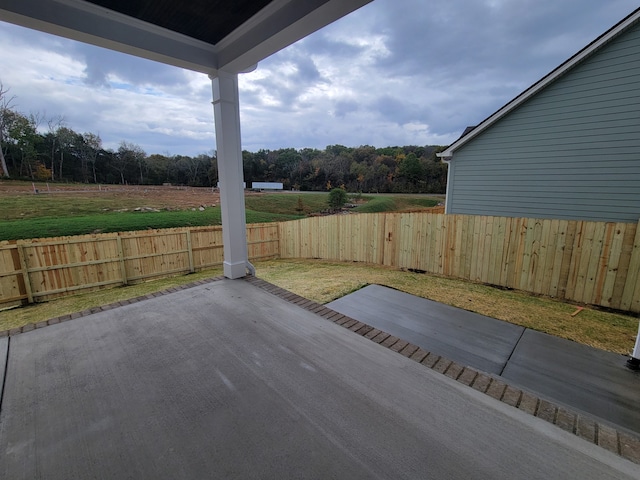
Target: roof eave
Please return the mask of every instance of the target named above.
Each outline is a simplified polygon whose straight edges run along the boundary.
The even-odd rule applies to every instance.
[[[466,135],[458,139],[445,150],[437,155],[445,161],[452,160],[454,152],[475,138],[503,117],[528,100],[557,79],[569,70],[636,23],[640,20],[640,8],[638,8],[624,19],[596,39],[559,66],[480,123],[478,126]]]
[[[436,153],[436,156],[441,159],[442,162],[448,162],[452,160],[453,156],[452,154],[447,154],[444,152]]]
[[[211,74],[217,70],[217,54],[214,46],[179,33],[79,0],[0,0],[0,20],[78,41],[179,67]]]
[[[333,22],[371,2],[373,0],[283,0],[273,2],[227,37],[216,45],[218,56],[218,68],[231,71],[240,71],[255,64]]]
[[[363,6],[373,0],[275,0],[215,45],[164,28],[99,6],[82,0],[0,0],[0,20],[52,34],[175,66],[213,75],[220,69],[235,73],[245,72],[265,58]]]

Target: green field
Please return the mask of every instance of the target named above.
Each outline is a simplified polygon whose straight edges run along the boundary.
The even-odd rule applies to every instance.
[[[213,207],[202,211],[194,211],[129,212],[97,214],[65,217],[46,217],[0,222],[0,240],[11,240],[28,238],[51,237],[136,230],[156,229],[195,226],[220,225],[221,221],[220,207]],[[292,220],[301,217],[290,215],[285,215],[247,210],[246,217],[248,223],[257,223]]]
[[[310,213],[322,211],[328,209],[328,193],[320,193],[316,194],[312,193],[280,193],[276,194],[266,194],[255,196],[249,196],[245,198],[245,204],[247,208],[257,211],[266,211],[279,214],[304,216]]]
[[[322,211],[328,209],[328,194],[322,193],[306,193],[294,194],[271,194],[255,197],[246,197],[246,207],[258,211],[266,211],[288,215],[305,214]],[[358,213],[371,213],[410,210],[436,206],[441,200],[434,198],[422,196],[371,195],[349,194],[349,201],[360,204],[352,210]]]
[[[160,211],[132,211],[141,206],[140,198],[119,197],[118,195],[100,196],[80,192],[75,194],[47,195],[37,195],[21,193],[1,196],[2,207],[0,211],[0,240],[8,240],[141,230],[194,226],[221,225],[221,212],[219,206],[207,206],[204,210],[189,208],[178,209],[162,204],[150,194],[143,205],[157,209]],[[312,213],[326,211],[328,207],[328,193],[270,193],[257,195],[249,195],[245,198],[247,223],[257,223],[292,220],[302,218]],[[349,201],[365,202],[352,210],[361,213],[394,211],[421,208],[436,205],[439,200],[425,197],[376,196],[358,196]]]

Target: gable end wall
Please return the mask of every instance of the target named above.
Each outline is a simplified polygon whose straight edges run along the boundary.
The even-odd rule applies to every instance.
[[[501,216],[637,222],[640,217],[640,23],[636,25],[503,118],[459,150],[450,164],[447,213]]]

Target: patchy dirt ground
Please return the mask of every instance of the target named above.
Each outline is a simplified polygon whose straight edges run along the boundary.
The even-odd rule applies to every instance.
[[[423,212],[421,213],[427,212],[437,214],[443,214],[445,213],[445,209],[444,205],[437,205],[439,206],[429,207],[425,207],[418,209],[403,210],[402,213],[419,212]]]
[[[117,199],[124,204],[129,205],[135,204],[162,209],[183,209],[204,206],[218,206],[220,199],[218,190],[210,187],[150,186],[90,185],[76,184],[42,184],[35,183],[35,187],[40,195],[70,196],[77,197],[80,202],[84,198],[110,198]],[[4,196],[35,194],[33,184],[26,182],[6,182],[0,182],[0,198]]]
[[[22,197],[24,205],[30,205],[28,198],[38,192],[38,195],[55,197],[68,204],[78,202],[84,202],[88,208],[90,203],[95,205],[94,211],[120,211],[144,208],[164,210],[183,210],[192,208],[217,206],[220,202],[220,197],[218,189],[207,187],[161,186],[93,185],[81,184],[33,183],[22,181],[0,181],[0,199],[10,197]],[[444,213],[444,206],[412,208],[406,211],[430,211],[434,213]],[[246,190],[244,196],[259,196],[263,193]],[[21,217],[14,215],[5,215],[5,220]]]

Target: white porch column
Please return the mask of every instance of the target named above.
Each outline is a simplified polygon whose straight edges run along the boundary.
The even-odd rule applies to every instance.
[[[245,208],[243,181],[243,170],[241,144],[239,106],[238,75],[220,71],[216,76],[209,76],[212,80],[218,168],[220,185],[220,197],[223,232],[224,254],[224,274],[227,278],[234,279],[244,277],[248,266]]]

